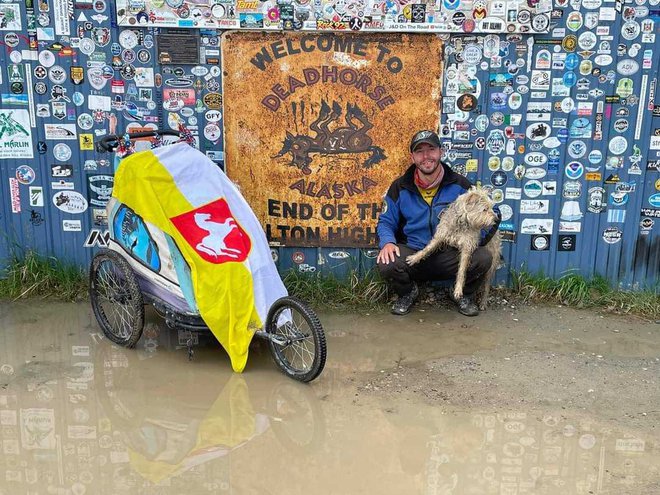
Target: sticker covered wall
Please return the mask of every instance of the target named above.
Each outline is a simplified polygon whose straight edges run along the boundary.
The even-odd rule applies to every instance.
[[[93,143],[108,134],[187,125],[198,147],[237,181],[269,231],[280,268],[343,270],[350,263],[365,270],[374,265],[375,222],[387,184],[409,164],[406,145],[415,129],[431,126],[439,131],[449,167],[486,187],[503,213],[504,256],[509,268],[525,267],[555,276],[576,271],[588,277],[598,273],[624,289],[657,285],[660,268],[660,109],[657,96],[659,71],[657,1],[613,2],[567,0],[517,2],[446,0],[433,3],[345,0],[302,2],[91,0],[0,1],[0,203],[0,266],[4,265],[16,245],[86,266],[107,237],[108,227],[104,208],[113,187],[114,156],[95,151]],[[149,139],[132,142],[136,150],[151,147]],[[340,143],[349,133],[353,138],[346,148]]]

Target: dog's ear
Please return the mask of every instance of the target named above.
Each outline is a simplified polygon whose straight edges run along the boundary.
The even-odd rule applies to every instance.
[[[466,204],[472,206],[473,206],[479,203],[481,199],[478,194],[469,194],[466,198]]]

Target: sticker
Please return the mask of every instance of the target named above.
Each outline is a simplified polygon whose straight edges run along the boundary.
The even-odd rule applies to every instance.
[[[564,203],[561,210],[560,219],[566,221],[575,221],[579,220],[584,216],[581,210],[579,201],[569,200]]]
[[[628,147],[628,143],[625,137],[621,136],[616,136],[611,139],[609,143],[608,148],[611,153],[615,155],[620,155],[624,153]]]
[[[526,169],[524,176],[525,178],[530,179],[540,179],[546,176],[547,172],[545,169],[538,167],[533,167]]]
[[[580,182],[576,181],[566,181],[562,187],[562,196],[566,199],[578,199],[581,195],[582,186]]]
[[[10,193],[12,213],[21,213],[20,193],[19,182],[17,179],[9,177]]]
[[[88,209],[88,202],[80,193],[73,191],[69,191],[65,192],[63,191],[55,194],[52,199],[53,204],[59,209],[67,213],[78,214],[82,213]]]
[[[575,251],[576,245],[576,234],[559,234],[557,243],[557,247],[558,251],[564,251],[562,252],[571,251]]]
[[[44,207],[44,192],[43,187],[37,186],[31,186],[29,189],[29,201],[31,207]]]
[[[89,204],[92,206],[105,207],[110,199],[114,183],[114,177],[109,175],[92,175],[88,177],[88,192]]]
[[[533,198],[537,197],[541,195],[543,190],[543,187],[540,181],[536,180],[530,180],[524,185],[523,189],[527,197]]]
[[[565,168],[565,174],[567,178],[572,179],[578,179],[583,175],[584,171],[584,166],[579,162],[575,161],[567,164]]]
[[[531,250],[536,251],[545,251],[549,250],[551,235],[532,235],[530,245]]]
[[[69,161],[72,155],[72,150],[67,144],[63,143],[59,143],[54,146],[53,150],[53,154],[56,160],[61,161]]]
[[[81,220],[64,220],[62,221],[63,231],[70,232],[81,232],[82,230]]]
[[[33,183],[36,177],[35,171],[31,167],[27,165],[20,165],[16,170],[16,178],[18,182],[24,185],[28,185]]]
[[[607,227],[603,232],[602,237],[605,242],[609,244],[615,244],[621,241],[623,233],[618,227]]]
[[[30,121],[28,110],[4,110],[0,109],[0,121],[1,125],[0,140],[0,159],[33,158],[33,151]]]
[[[542,218],[543,219],[530,218],[526,218],[522,220],[520,234],[551,234],[553,230],[554,220]]]
[[[533,141],[541,141],[545,139],[550,136],[551,128],[546,124],[541,122],[537,122],[532,124],[527,127],[526,134],[527,138]]]
[[[549,200],[535,200],[521,200],[520,205],[520,214],[548,214],[549,208]]]

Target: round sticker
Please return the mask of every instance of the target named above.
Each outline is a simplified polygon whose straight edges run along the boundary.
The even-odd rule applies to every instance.
[[[595,47],[597,42],[597,38],[595,34],[591,31],[585,31],[581,33],[578,39],[578,46],[584,50],[590,50]]]
[[[610,140],[608,148],[611,153],[615,155],[620,155],[624,153],[627,149],[628,145],[626,138],[622,136],[616,136]]]
[[[586,144],[582,141],[579,140],[569,143],[568,148],[568,153],[572,158],[577,159],[581,158],[585,155],[587,148]]]
[[[613,244],[617,243],[621,240],[623,233],[618,227],[607,227],[603,232],[603,240],[609,244]]]
[[[463,60],[469,65],[477,65],[481,61],[482,55],[482,50],[480,46],[476,44],[467,44],[463,50]]]
[[[628,21],[623,24],[621,30],[621,35],[624,39],[629,40],[633,40],[638,37],[641,31],[640,24],[634,21]]]
[[[47,68],[52,67],[55,63],[56,59],[54,54],[50,51],[48,50],[44,50],[40,52],[38,58],[41,65]]]
[[[13,63],[18,64],[23,60],[21,53],[18,51],[14,51],[10,52],[10,59]]]
[[[119,42],[121,46],[127,49],[132,49],[138,45],[138,37],[135,31],[128,29],[120,32],[119,37]]]
[[[512,207],[506,204],[502,204],[498,206],[501,214],[501,220],[503,221],[507,221],[512,218],[513,214],[513,210]]]
[[[94,121],[91,115],[87,113],[83,113],[78,116],[77,122],[79,127],[84,130],[91,130],[94,124]]]
[[[50,81],[56,84],[61,84],[65,82],[67,78],[67,74],[63,67],[55,65],[50,68],[48,72]]]
[[[546,31],[549,25],[550,21],[549,17],[545,14],[537,14],[532,17],[531,22],[532,31],[533,30],[537,32],[541,32]]]
[[[540,181],[536,180],[530,180],[525,184],[523,188],[526,196],[531,198],[535,198],[541,195],[543,190],[543,187]]]
[[[7,32],[4,36],[5,43],[8,47],[12,48],[16,47],[19,43],[20,41],[19,37],[16,33],[12,32],[8,33]]]
[[[583,175],[584,171],[584,166],[579,162],[575,161],[567,164],[565,168],[565,174],[567,178],[572,179],[578,179]]]
[[[593,164],[597,164],[601,162],[602,160],[602,152],[599,150],[592,150],[589,154],[588,156],[589,162]]]
[[[67,144],[59,143],[54,146],[53,150],[53,154],[56,160],[61,161],[67,161],[71,158],[72,154],[71,148]]]
[[[36,176],[34,170],[30,166],[26,165],[20,165],[16,170],[16,178],[21,184],[26,185],[32,184]]]
[[[540,251],[548,249],[549,245],[549,240],[547,236],[541,235],[537,235],[532,237],[532,242],[534,249]]]
[[[79,48],[81,52],[82,53],[89,56],[90,55],[95,51],[96,46],[93,41],[89,38],[81,38],[79,44]]]

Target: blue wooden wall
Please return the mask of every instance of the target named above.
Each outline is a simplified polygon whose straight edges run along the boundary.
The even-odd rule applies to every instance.
[[[441,135],[447,144],[449,165],[490,188],[508,216],[501,226],[506,239],[504,255],[509,268],[541,272],[555,277],[574,272],[590,277],[599,273],[621,288],[657,288],[660,263],[660,104],[656,103],[660,64],[657,38],[660,9],[656,1],[637,0],[633,3],[563,0],[553,6],[550,33],[533,35],[452,35],[447,41]],[[11,3],[0,3],[1,36],[0,131],[0,268],[12,254],[29,249],[88,266],[94,250],[102,246],[106,227],[100,212],[111,183],[112,159],[85,148],[81,135],[97,139],[114,126],[121,131],[128,125],[167,127],[168,111],[163,109],[163,91],[178,88],[194,90],[194,100],[175,110],[198,136],[199,148],[222,166],[222,142],[209,141],[213,122],[206,122],[208,106],[221,87],[219,31],[199,31],[202,62],[198,65],[158,65],[155,43],[157,31],[152,28],[123,29],[116,25],[113,2],[63,1],[69,6],[68,19],[56,18],[55,6],[63,2]],[[352,269],[364,273],[374,265],[376,251],[367,249],[307,248],[273,248],[279,269],[347,275]],[[63,211],[53,203],[63,194],[70,198]],[[461,95],[476,95],[476,106]],[[508,281],[506,270],[500,271],[499,280]]]

